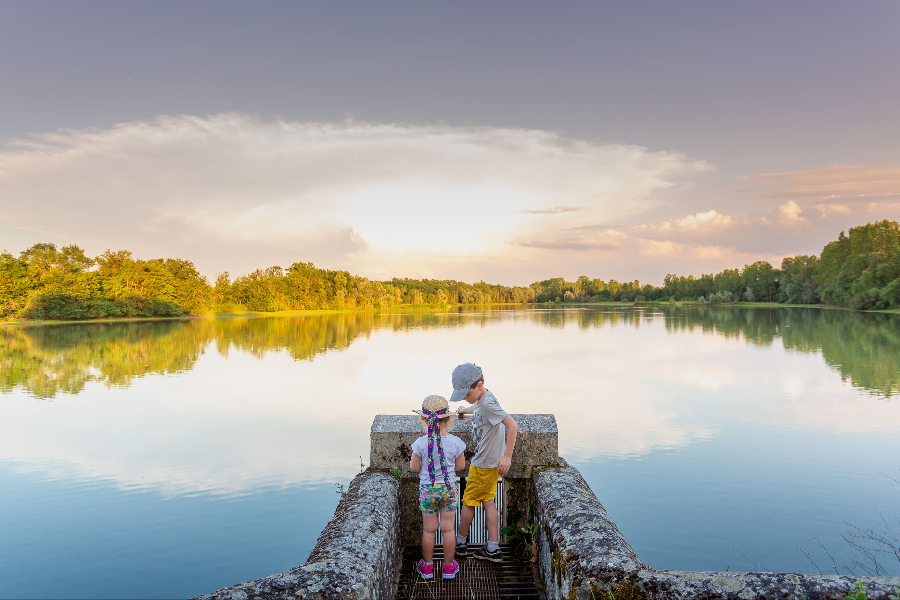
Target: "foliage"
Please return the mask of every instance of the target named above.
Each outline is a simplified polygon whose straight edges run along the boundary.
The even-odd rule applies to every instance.
[[[856,585],[844,599],[845,600],[867,600],[867,596],[865,588],[862,580],[858,580]]]
[[[400,306],[432,306],[543,302],[631,302],[684,300],[723,304],[739,301],[802,304],[825,303],[857,309],[900,309],[900,224],[887,220],[856,227],[824,247],[820,257],[802,255],[783,259],[780,270],[765,261],[698,277],[667,274],[662,286],[590,278],[583,275],[571,282],[561,278],[544,279],[527,287],[494,285],[482,281],[472,284],[450,280],[410,279],[372,280],[345,272],[317,268],[311,263],[295,262],[285,269],[277,265],[232,279],[227,271],[218,275],[211,286],[190,261],[176,258],[134,259],[129,251],[108,251],[91,259],[76,245],[35,244],[17,257],[5,252],[0,255],[0,318],[16,316],[34,319],[80,319],[125,316],[174,316],[215,311],[248,311],[378,309]]]
[[[535,537],[537,530],[536,525],[532,524],[527,526],[517,527],[513,525],[504,526],[500,531],[505,537],[506,541],[512,544],[526,556],[532,557],[535,553]]]

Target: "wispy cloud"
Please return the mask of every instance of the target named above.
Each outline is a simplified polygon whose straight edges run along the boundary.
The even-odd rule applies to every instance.
[[[572,238],[566,229],[594,222],[625,222],[677,196],[682,183],[712,166],[679,153],[650,151],[639,146],[587,142],[548,131],[486,127],[457,127],[440,124],[407,125],[360,122],[303,122],[263,120],[238,113],[206,117],[176,116],[120,124],[107,130],[49,132],[15,142],[13,149],[0,155],[0,220],[11,226],[80,242],[90,251],[126,247],[144,255],[180,255],[194,260],[207,274],[228,268],[233,272],[303,259],[365,273],[482,278],[494,273],[517,273],[525,279],[559,267],[557,249],[610,251],[611,243]],[[535,219],[533,215],[552,215],[552,219]]]
[[[841,198],[850,201],[854,199],[870,199],[874,197],[885,197],[892,198],[900,196],[900,166],[884,165],[838,165],[817,169],[776,173],[768,173],[741,177],[740,179],[775,183],[777,187],[764,192],[765,196],[783,198],[824,200]]]
[[[574,237],[576,238],[553,239],[521,242],[521,246],[554,250],[571,250],[584,251],[591,250],[612,251],[617,250],[622,247],[622,242],[614,239],[590,237]]]
[[[691,215],[666,221],[655,226],[657,229],[670,230],[694,231],[700,229],[719,229],[728,227],[732,225],[733,219],[728,215],[721,214],[714,210],[710,210],[705,212],[701,212]]]
[[[849,214],[851,211],[847,205],[830,203],[820,203],[813,206],[822,212],[821,216],[825,217],[831,214]]]
[[[566,206],[554,206],[549,208],[529,210],[525,209],[519,210],[518,212],[523,214],[540,215],[549,215],[582,211],[587,208],[583,206],[578,207]]]

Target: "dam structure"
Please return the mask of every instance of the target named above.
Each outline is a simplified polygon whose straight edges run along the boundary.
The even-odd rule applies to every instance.
[[[503,542],[504,563],[494,563],[461,557],[461,570],[456,579],[422,581],[415,576],[412,563],[419,557],[422,525],[418,504],[418,474],[409,470],[410,444],[423,433],[417,415],[377,415],[371,427],[370,466],[353,479],[305,563],[286,571],[198,596],[202,600],[298,599],[339,600],[507,600],[574,600],[751,599],[842,600],[860,584],[869,600],[894,600],[900,593],[900,577],[862,577],[835,575],[755,572],[677,571],[648,568],[637,555],[579,472],[558,455],[558,427],[552,414],[513,414],[520,427],[510,471],[497,486],[501,526],[512,525],[528,534],[516,544]],[[467,443],[467,464],[472,455],[472,419],[459,419],[451,431]],[[483,522],[477,514],[469,535],[470,548],[486,541]],[[440,574],[441,547],[435,546],[435,571]],[[467,471],[462,471],[460,485],[464,486]]]

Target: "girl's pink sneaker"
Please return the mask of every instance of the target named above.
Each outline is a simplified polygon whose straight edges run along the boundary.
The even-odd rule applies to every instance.
[[[420,559],[416,565],[416,570],[420,577],[425,580],[429,580],[433,578],[433,565],[426,564],[424,560]]]
[[[458,562],[454,559],[450,565],[444,565],[442,569],[443,573],[442,575],[443,579],[454,579],[456,575],[460,569]]]

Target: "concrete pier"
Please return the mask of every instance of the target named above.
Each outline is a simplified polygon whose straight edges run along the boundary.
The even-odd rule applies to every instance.
[[[504,479],[504,522],[533,526],[537,548],[536,574],[541,597],[551,600],[652,600],[692,598],[734,600],[789,598],[800,600],[842,600],[860,581],[869,600],[887,600],[900,597],[900,578],[834,576],[817,574],[674,571],[646,568],[576,468],[567,465],[558,453],[558,432],[554,415],[516,415],[519,433],[510,472]],[[198,597],[207,600],[289,599],[348,600],[390,600],[397,597],[403,547],[417,545],[421,538],[421,518],[417,503],[417,474],[409,470],[410,444],[423,433],[417,415],[377,415],[371,427],[370,467],[354,478],[305,564],[275,575],[226,588]],[[444,586],[438,578],[428,592],[433,599],[470,598],[466,590],[485,589],[458,581]],[[451,431],[467,443],[467,459],[471,459],[471,420],[459,420]],[[501,590],[490,598],[506,599]],[[467,573],[483,572],[468,568]]]

